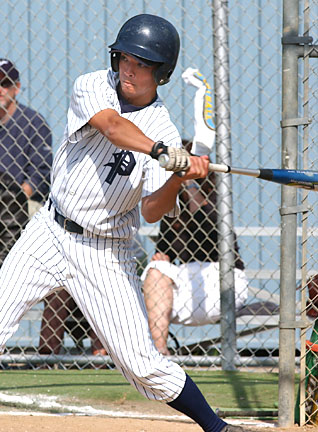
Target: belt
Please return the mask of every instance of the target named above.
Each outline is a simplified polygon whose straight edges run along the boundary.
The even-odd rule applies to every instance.
[[[70,219],[65,217],[62,215],[54,208],[54,219],[64,230],[69,232],[72,233],[83,234],[83,228],[75,222]],[[49,209],[50,209],[52,205],[52,201],[50,199],[49,205]]]

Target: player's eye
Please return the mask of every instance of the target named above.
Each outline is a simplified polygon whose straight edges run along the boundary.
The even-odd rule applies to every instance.
[[[145,64],[140,62],[139,64],[138,62],[138,67],[143,68],[149,68],[149,66]]]

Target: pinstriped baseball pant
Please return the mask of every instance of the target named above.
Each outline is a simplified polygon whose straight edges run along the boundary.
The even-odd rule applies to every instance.
[[[51,292],[63,287],[70,293],[123,376],[142,394],[149,399],[170,402],[180,394],[184,386],[186,376],[182,368],[157,352],[151,339],[143,296],[128,242],[124,240],[105,239],[100,237],[67,233],[53,219],[53,210],[49,211],[46,204],[32,219],[8,255],[0,271],[0,353],[6,342],[17,329],[22,316],[34,305]]]

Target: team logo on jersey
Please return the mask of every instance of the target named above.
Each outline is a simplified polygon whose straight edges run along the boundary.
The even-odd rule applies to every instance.
[[[132,152],[123,150],[119,153],[115,153],[113,154],[115,161],[105,164],[105,166],[110,166],[111,169],[105,181],[111,185],[114,179],[117,174],[123,176],[129,176],[136,165],[136,161]]]

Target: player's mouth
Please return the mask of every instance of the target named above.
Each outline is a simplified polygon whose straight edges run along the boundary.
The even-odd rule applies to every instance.
[[[125,80],[122,82],[122,85],[128,88],[133,88],[134,86],[134,84],[132,82]]]

